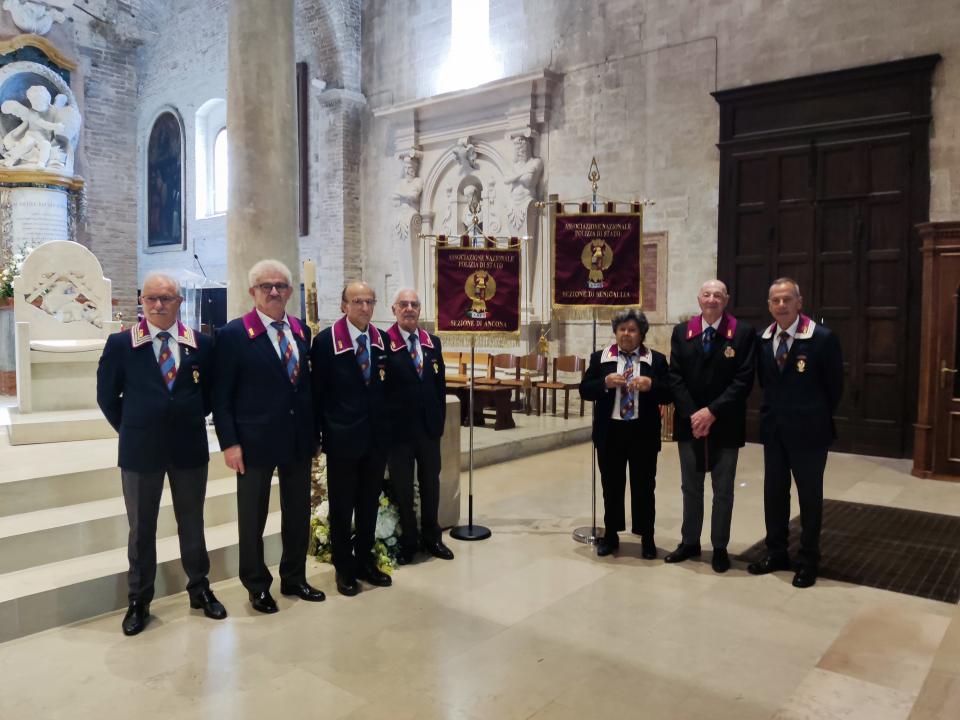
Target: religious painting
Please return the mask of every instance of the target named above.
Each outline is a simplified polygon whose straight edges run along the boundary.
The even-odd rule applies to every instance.
[[[521,262],[519,239],[512,239],[507,247],[498,246],[488,239],[488,247],[472,247],[470,237],[455,238],[449,243],[444,235],[439,237],[436,252],[436,288],[437,332],[449,334],[499,334],[518,335],[520,330]]]
[[[635,212],[623,213],[571,213],[557,212],[553,230],[553,308],[642,306],[642,207],[636,206]]]
[[[156,120],[150,133],[147,154],[147,244],[149,248],[169,246],[184,246],[183,142],[182,127],[179,118],[172,112],[167,111],[162,113]]]

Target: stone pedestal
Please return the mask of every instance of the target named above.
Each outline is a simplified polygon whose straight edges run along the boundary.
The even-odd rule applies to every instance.
[[[71,235],[71,199],[68,189],[64,187],[29,184],[18,184],[11,187],[5,187],[0,193],[0,210],[8,219],[9,225],[8,246],[15,250],[23,246],[33,247],[48,241],[65,241],[74,239]]]

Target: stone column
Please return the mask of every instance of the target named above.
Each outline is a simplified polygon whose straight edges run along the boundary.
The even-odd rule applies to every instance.
[[[229,168],[229,199],[227,224],[228,320],[246,312],[253,306],[248,293],[247,272],[254,263],[265,258],[276,258],[289,265],[296,285],[300,278],[297,215],[297,149],[293,23],[293,0],[274,0],[268,6],[261,0],[231,0],[228,24],[228,65],[227,116]],[[288,311],[299,315],[299,292],[294,292]]]

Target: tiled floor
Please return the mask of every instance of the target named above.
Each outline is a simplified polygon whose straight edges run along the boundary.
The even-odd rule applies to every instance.
[[[590,522],[590,446],[578,446],[478,469],[474,479],[477,520],[493,529],[492,539],[474,543],[448,541],[458,556],[453,562],[432,560],[397,569],[392,589],[366,589],[355,599],[336,595],[331,568],[310,563],[309,578],[328,593],[328,602],[316,605],[279,597],[281,612],[271,617],[254,614],[235,579],[214,587],[231,614],[226,621],[215,623],[188,609],[185,594],[155,602],[151,625],[137,638],[122,637],[119,613],[0,644],[0,718],[224,718],[475,719],[616,717],[696,720],[834,718],[907,719],[923,684],[931,685],[934,709],[921,717],[946,719],[941,710],[957,700],[960,652],[943,653],[945,632],[960,650],[956,606],[825,580],[808,590],[793,589],[787,572],[756,579],[737,564],[723,577],[710,571],[709,557],[675,566],[641,559],[638,539],[625,536],[619,557],[597,559],[590,548],[571,541],[570,530]],[[827,496],[960,515],[960,484],[918,480],[909,475],[909,462],[833,454],[828,465]],[[739,553],[763,535],[760,448],[748,445],[741,456],[730,551]],[[660,457],[657,524],[661,555],[678,541],[681,512],[676,449],[668,443]]]

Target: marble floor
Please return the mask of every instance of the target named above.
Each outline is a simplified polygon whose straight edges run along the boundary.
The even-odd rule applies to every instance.
[[[154,602],[152,622],[141,635],[128,639],[120,633],[120,612],[0,644],[0,718],[190,718],[459,719],[578,719],[587,717],[724,720],[834,718],[874,720],[928,720],[960,717],[960,623],[957,606],[823,580],[810,590],[793,589],[788,572],[756,579],[738,563],[723,577],[711,572],[708,559],[672,566],[640,559],[639,539],[626,536],[618,557],[597,559],[589,547],[571,541],[571,530],[590,522],[590,447],[583,444],[477,469],[474,478],[477,521],[492,528],[492,538],[474,544],[448,540],[458,557],[451,563],[433,559],[395,570],[392,589],[365,589],[356,599],[337,596],[331,567],[309,562],[309,579],[329,594],[326,603],[310,604],[278,596],[281,613],[268,617],[252,612],[236,579],[213,586],[231,615],[219,623],[190,610],[184,593]],[[829,497],[960,515],[960,484],[912,479],[908,461],[831,455],[826,492]],[[740,552],[763,535],[760,448],[750,445],[741,454],[731,551]],[[676,449],[668,443],[660,457],[657,524],[661,556],[678,541],[681,512]]]

